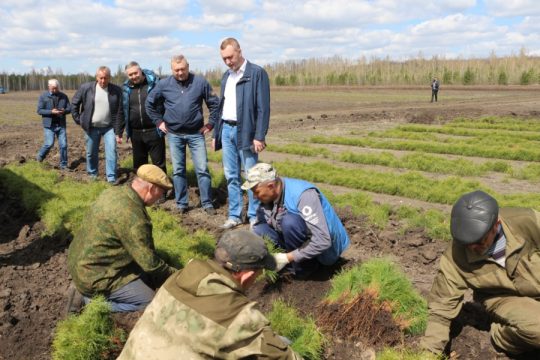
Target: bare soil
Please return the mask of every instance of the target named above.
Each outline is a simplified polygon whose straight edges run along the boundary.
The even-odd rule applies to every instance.
[[[65,316],[66,293],[69,283],[66,260],[70,234],[41,235],[44,227],[37,214],[25,210],[17,196],[7,192],[0,180],[0,359],[49,359],[51,355],[51,342],[56,323]],[[350,106],[301,103],[295,105],[294,101],[283,101],[272,106],[277,109],[276,120],[272,120],[268,141],[276,143],[319,134],[344,135],[352,130],[368,131],[389,128],[399,123],[440,123],[459,116],[472,117],[491,115],[538,117],[538,88],[532,87],[524,91],[520,88],[475,88],[471,90],[461,88],[441,90],[440,103],[428,104],[430,92],[426,91],[426,101],[406,102],[390,101],[356,104]],[[301,314],[316,317],[321,315],[321,302],[329,287],[329,280],[333,274],[375,256],[389,256],[398,262],[421,294],[427,295],[438,266],[438,259],[448,244],[429,237],[420,229],[401,234],[398,220],[391,220],[385,230],[372,229],[365,219],[353,216],[349,209],[337,209],[351,237],[351,245],[337,266],[321,269],[308,279],[300,281],[289,277],[282,278],[275,284],[258,283],[249,293],[250,297],[259,302],[262,311],[268,311],[274,299],[281,298],[298,308]],[[326,309],[324,320],[320,325],[327,329],[330,342],[325,351],[324,359],[365,359],[367,354],[386,345],[417,344],[418,337],[397,337],[385,312],[380,310],[370,312],[373,320],[370,328],[361,327],[352,332],[346,323],[338,322],[329,325],[332,318],[340,316],[335,309]],[[469,295],[468,302],[453,326],[451,350],[456,352],[460,359],[509,359],[504,355],[496,353],[489,341],[489,320],[479,304],[473,302]],[[39,120],[0,125],[0,167],[10,163],[22,163],[34,158],[42,142],[42,130]],[[194,208],[186,215],[176,215],[180,224],[193,230],[204,229],[218,237],[222,234],[218,227],[226,218],[226,189],[214,189],[218,215],[209,218],[196,204],[198,200],[196,188],[191,188],[189,193]],[[68,128],[70,171],[62,173],[79,181],[86,181],[84,139],[82,131],[70,122]],[[114,316],[118,325],[128,330],[133,326],[140,314]],[[398,204],[409,199],[373,194],[375,201]],[[346,91],[372,91],[391,94],[408,89],[394,88],[358,89],[352,88]],[[58,153],[56,145],[45,161],[52,170],[58,163]],[[497,184],[497,191],[515,192],[514,184],[493,179]],[[120,157],[130,156],[130,146],[124,143],[119,150]],[[287,155],[263,153],[262,160],[268,160]],[[382,328],[388,330],[381,338],[369,336],[372,327],[379,336]],[[122,182],[130,178],[129,169],[121,169]],[[172,210],[175,202],[169,200],[159,206]],[[359,312],[370,307],[364,298],[359,304]],[[422,202],[422,208],[441,206]],[[276,89],[276,98],[280,98],[280,90]],[[445,96],[458,99],[445,101]],[[333,89],[313,89],[321,92]],[[26,185],[21,179],[21,188]]]

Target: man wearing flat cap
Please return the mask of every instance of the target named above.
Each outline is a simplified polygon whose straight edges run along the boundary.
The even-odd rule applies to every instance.
[[[540,349],[540,213],[532,209],[520,208],[499,208],[496,200],[482,190],[463,195],[452,208],[450,226],[453,240],[440,260],[440,269],[434,281],[429,297],[429,319],[425,335],[420,344],[431,352],[440,353],[445,349],[449,340],[449,329],[451,321],[457,316],[462,307],[464,294],[468,288],[473,290],[474,298],[481,303],[492,316],[490,335],[495,348],[512,356]]]
[[[289,269],[297,278],[305,278],[320,265],[332,265],[338,260],[342,252],[346,250],[349,244],[349,238],[343,225],[333,208],[325,197],[316,186],[303,180],[279,177],[272,165],[264,163],[258,163],[247,172],[247,179],[241,187],[245,190],[251,189],[255,198],[261,203],[257,210],[257,217],[252,230],[260,236],[268,236],[276,245],[287,252],[275,254],[278,272],[290,263]]]
[[[113,187],[104,191],[90,207],[69,248],[68,257],[68,269],[76,288],[84,297],[86,303],[92,296],[104,295],[111,305],[114,312],[136,311],[144,308],[154,297],[154,289],[162,284],[176,269],[168,265],[156,254],[152,234],[152,224],[145,207],[153,204],[162,197],[165,191],[172,188],[172,183],[165,173],[155,165],[146,164],[139,167],[137,175],[130,186]]]
[[[268,251],[262,238],[246,230],[233,230],[223,234],[217,244],[213,260],[192,260],[182,269],[169,278],[159,291],[131,332],[118,360],[227,359],[278,359],[289,360],[302,359],[287,344],[284,339],[273,332],[267,319],[255,307],[256,303],[248,300],[244,293],[261,273],[263,269],[274,270],[276,265],[274,258]]]

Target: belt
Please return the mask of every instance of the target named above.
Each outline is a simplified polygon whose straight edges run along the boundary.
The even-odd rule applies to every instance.
[[[221,120],[226,124],[227,124],[231,126],[237,126],[237,121],[223,120],[225,119]]]
[[[156,131],[156,130],[155,126],[154,128],[144,129],[132,129],[132,132],[145,133],[145,132]]]

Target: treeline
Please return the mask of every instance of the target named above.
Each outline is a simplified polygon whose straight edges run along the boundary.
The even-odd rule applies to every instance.
[[[388,57],[384,59],[374,58],[368,60],[364,57],[357,60],[351,60],[338,57],[281,62],[265,66],[273,86],[381,85],[427,85],[433,77],[438,77],[442,85],[531,85],[540,83],[540,57],[526,55],[523,48],[518,55],[498,57],[493,54],[488,58],[478,59],[447,59],[436,57],[424,59],[421,55],[414,59],[400,62],[392,60]],[[53,77],[59,79],[64,90],[75,90],[84,82],[94,80],[94,75],[86,73],[64,75],[61,70],[53,71],[49,68],[41,71],[34,70],[26,74],[16,74],[0,73],[0,86],[9,91],[47,90],[47,80]],[[213,86],[219,86],[224,69],[212,69],[203,73]],[[126,79],[120,66],[111,78],[113,83],[120,84]],[[161,67],[157,72],[161,75]]]

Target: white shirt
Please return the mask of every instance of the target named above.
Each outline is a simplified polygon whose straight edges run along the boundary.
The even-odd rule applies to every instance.
[[[230,121],[237,121],[236,94],[236,86],[238,82],[242,77],[245,71],[247,60],[244,60],[244,62],[237,72],[229,70],[229,75],[226,82],[224,94],[224,103],[223,108],[222,119]]]
[[[92,127],[106,127],[111,126],[111,117],[109,104],[108,97],[108,88],[103,89],[97,84],[96,86],[94,104],[94,112],[92,118]]]

